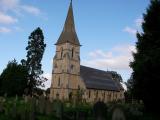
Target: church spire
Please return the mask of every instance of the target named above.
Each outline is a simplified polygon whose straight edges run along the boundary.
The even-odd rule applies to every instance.
[[[72,4],[72,0],[71,0],[68,12],[67,16],[63,30],[64,31],[75,31],[74,19],[73,12]]]
[[[66,43],[71,43],[76,45],[80,45],[76,32],[75,27],[74,20],[73,9],[72,4],[72,0],[71,0],[67,16],[65,22],[62,33],[61,34],[56,44],[56,45]]]

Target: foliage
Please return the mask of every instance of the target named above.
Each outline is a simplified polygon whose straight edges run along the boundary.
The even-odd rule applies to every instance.
[[[2,78],[0,76],[0,96],[2,93],[1,92],[2,82]]]
[[[111,74],[114,80],[118,80],[118,82],[123,82],[123,80],[120,74],[114,71],[109,71]]]
[[[145,106],[148,111],[156,112],[155,106],[160,106],[160,98],[156,96],[159,94],[159,85],[160,75],[159,77],[160,72],[159,67],[160,69],[160,0],[151,0],[151,5],[147,8],[147,12],[142,16],[144,20],[142,24],[142,28],[143,32],[141,33],[137,33],[137,37],[138,41],[136,45],[137,52],[133,54],[134,58],[134,59],[133,63],[132,61],[130,66],[131,66],[133,70],[133,95],[138,99],[144,100],[143,101]]]
[[[24,89],[26,88],[27,84],[27,73],[28,75],[27,71],[26,67],[25,67],[20,64],[18,64],[16,60],[12,60],[14,61],[10,61],[7,66],[3,71],[1,75],[0,74],[1,84],[0,88],[1,94],[7,94],[9,96],[13,96],[17,95],[22,96],[23,92],[24,94]]]
[[[40,88],[36,88],[36,92],[38,96],[44,95],[42,94],[46,91]]]
[[[50,88],[47,88],[46,90],[46,94],[48,94],[49,96],[50,92]]]
[[[44,38],[42,30],[39,27],[31,33],[29,37],[28,46],[26,47],[27,53],[27,60],[23,60],[21,61],[23,65],[26,65],[28,72],[28,92],[29,94],[33,94],[34,90],[39,86],[44,86],[43,82],[47,80],[46,78],[40,76],[43,74],[41,60],[42,62],[42,58],[46,47],[46,44],[44,42]]]
[[[125,96],[125,101],[128,102],[133,99],[131,98],[134,98],[133,95],[133,75],[131,75],[131,76],[128,80],[126,84],[127,88],[127,92],[126,90],[124,94]]]
[[[82,100],[82,96],[84,93],[83,89],[79,88],[76,93],[75,98],[76,100],[76,104],[80,104],[79,103],[81,104]]]

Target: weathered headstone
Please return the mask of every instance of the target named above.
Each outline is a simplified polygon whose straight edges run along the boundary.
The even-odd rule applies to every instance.
[[[30,109],[29,120],[35,120],[36,115],[34,114],[36,114],[35,110],[36,112],[36,99],[34,98],[33,97],[30,101]]]
[[[113,120],[126,120],[125,117],[124,113],[120,108],[116,108],[113,110],[112,119]]]
[[[17,101],[18,100],[18,96],[16,95],[15,97],[15,101]]]
[[[61,119],[59,120],[62,120],[63,114],[63,103],[61,101],[57,101],[55,102],[54,103],[54,110],[56,114],[57,117]]]
[[[26,112],[27,113],[26,109],[24,107],[23,110],[22,108],[20,112],[19,110],[20,118],[20,120],[28,120],[27,116]]]
[[[77,120],[87,120],[87,112],[83,111],[78,111],[77,114]]]
[[[12,118],[15,119],[17,115],[17,105],[15,100],[11,109],[10,107],[11,111],[10,112]]]
[[[4,98],[7,98],[7,93],[5,93],[4,96]]]
[[[0,101],[0,115],[2,113],[3,114],[4,113],[4,109],[3,102]]]
[[[23,98],[24,96],[24,102],[27,103],[28,101],[28,97],[24,95]]]
[[[52,105],[52,103],[48,100],[46,100],[46,102],[45,111],[46,115],[50,115],[52,112],[52,108],[53,110]]]
[[[106,120],[107,114],[107,107],[105,103],[104,102],[100,102],[100,101],[96,103],[95,103],[93,107],[93,111],[95,119],[98,120]]]
[[[44,97],[45,96],[40,96],[39,102],[38,105],[39,111],[41,114],[45,114],[45,109],[46,101]]]

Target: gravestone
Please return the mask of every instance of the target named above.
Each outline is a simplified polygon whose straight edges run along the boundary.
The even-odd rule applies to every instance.
[[[125,117],[124,113],[120,108],[116,108],[113,110],[112,119],[113,120],[126,120]]]
[[[30,107],[29,116],[29,120],[35,120],[36,114],[36,99],[35,98],[31,98],[30,103],[29,101]]]
[[[4,111],[4,107],[2,102],[0,100],[0,115],[2,113],[3,115]]]
[[[56,115],[56,117],[60,118],[60,120],[62,120],[63,114],[63,103],[62,102],[58,100],[59,101],[55,101],[54,104],[54,111]]]
[[[15,100],[12,107],[13,108],[9,108],[11,109],[10,114],[13,119],[15,119],[17,115],[17,105]]]
[[[52,109],[52,103],[48,100],[46,100],[46,102],[45,111],[46,115],[51,115],[52,111],[53,107]]]
[[[87,115],[88,113],[84,111],[78,111],[77,114],[77,120],[87,120]]]
[[[0,97],[0,102],[3,103],[7,100],[3,97]]]
[[[107,116],[107,107],[105,103],[103,102],[98,101],[98,102],[94,104],[93,109],[94,116],[96,120],[106,120]]]
[[[45,114],[45,111],[46,101],[44,96],[40,96],[40,98],[38,104],[39,111],[41,114]]]

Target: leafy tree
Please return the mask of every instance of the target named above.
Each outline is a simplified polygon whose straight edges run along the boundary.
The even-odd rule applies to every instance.
[[[5,93],[9,96],[13,96],[17,95],[21,96],[24,92],[25,89],[27,85],[27,75],[28,73],[26,67],[25,67],[20,64],[18,64],[16,60],[12,60],[14,61],[10,61],[7,66],[3,71],[1,75],[0,74],[1,84],[0,89],[1,93],[0,91],[1,94],[5,94]]]
[[[121,75],[114,71],[109,71],[111,74],[113,79],[118,81],[119,82],[123,82],[123,80],[121,76]]]
[[[47,88],[46,90],[46,94],[50,94],[50,88]]]
[[[133,54],[134,58],[134,59],[133,63],[132,61],[130,66],[131,66],[133,70],[133,93],[136,98],[140,100],[140,99],[143,100],[145,107],[148,111],[156,112],[157,109],[155,109],[156,106],[160,106],[159,89],[160,72],[159,67],[160,69],[160,0],[151,0],[151,3],[147,10],[147,11],[143,16],[144,21],[142,24],[142,28],[143,32],[141,33],[137,33],[137,37],[138,41],[136,45],[137,52]]]
[[[0,76],[0,96],[2,93],[1,89],[2,85],[2,78]]]
[[[46,79],[40,76],[43,74],[41,60],[42,62],[42,58],[45,50],[46,44],[44,42],[44,38],[42,30],[39,27],[33,31],[30,35],[29,37],[28,46],[26,47],[27,53],[27,59],[26,61],[24,60],[21,61],[23,65],[27,65],[25,66],[27,67],[29,76],[28,77],[28,93],[31,94],[35,91],[38,86],[42,86],[44,85],[43,82],[47,80]]]
[[[128,102],[132,102],[130,101],[134,98],[133,95],[133,75],[130,75],[132,76],[128,79],[126,83],[125,83],[127,87],[127,92],[126,90],[124,94],[125,96],[125,101]]]

